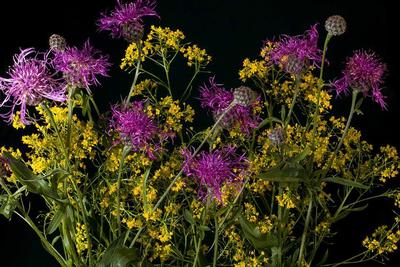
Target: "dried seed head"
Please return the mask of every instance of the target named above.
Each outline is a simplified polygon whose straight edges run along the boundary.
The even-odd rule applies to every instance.
[[[332,15],[334,16],[330,16],[325,22],[325,28],[329,35],[336,36],[342,35],[346,30],[347,26],[345,19],[341,16],[337,15]]]
[[[58,52],[63,51],[65,50],[67,45],[66,42],[65,38],[57,34],[54,34],[49,37],[49,45],[51,50]]]
[[[252,104],[257,99],[257,95],[255,91],[254,91],[250,88],[245,86],[241,86],[237,88],[235,88],[233,93],[234,97],[234,103],[237,104],[245,106],[248,106]]]
[[[298,75],[299,74],[302,72],[306,65],[304,61],[295,56],[292,56],[292,55],[288,57],[284,65],[284,67],[285,71],[289,73]]]
[[[131,23],[125,24],[122,28],[122,35],[125,40],[131,43],[132,42],[137,42],[141,39],[142,39],[144,31],[143,25],[141,23],[137,22],[138,23]]]
[[[285,134],[283,129],[279,127],[280,128],[275,128],[271,130],[271,131],[268,135],[268,137],[272,145],[275,146],[281,145],[285,140]]]

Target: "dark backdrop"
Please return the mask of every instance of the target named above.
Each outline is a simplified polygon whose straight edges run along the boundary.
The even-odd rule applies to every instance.
[[[389,112],[382,112],[377,105],[367,103],[364,107],[364,115],[355,117],[355,125],[364,130],[363,137],[375,145],[390,143],[400,148],[398,122],[400,95],[395,80],[398,76],[397,43],[395,36],[398,32],[398,20],[394,5],[388,1],[316,1],[228,0],[159,0],[157,9],[163,19],[150,22],[181,29],[186,34],[187,38],[205,48],[213,56],[212,71],[216,73],[218,81],[232,87],[239,85],[237,72],[241,65],[243,58],[257,56],[263,40],[283,33],[290,34],[300,34],[313,23],[320,22],[320,29],[323,33],[323,22],[329,15],[339,14],[345,17],[348,23],[348,30],[345,35],[331,40],[328,58],[333,64],[327,74],[330,79],[338,75],[346,57],[350,55],[352,50],[362,48],[375,50],[388,65],[389,73],[384,93],[388,96]],[[103,79],[103,87],[94,90],[97,100],[100,104],[102,110],[106,110],[111,102],[116,101],[127,92],[130,81],[128,75],[119,71],[118,65],[126,44],[122,41],[112,40],[104,33],[96,32],[95,22],[101,11],[113,8],[114,0],[71,0],[67,1],[43,0],[41,1],[14,1],[5,5],[1,0],[0,9],[0,75],[4,75],[8,65],[12,62],[11,56],[20,48],[33,47],[43,49],[47,48],[47,40],[50,34],[59,33],[66,37],[70,44],[81,45],[89,36],[93,45],[109,54],[115,64],[111,72],[112,79]],[[0,221],[0,266],[9,267],[33,267],[56,266],[55,262],[44,252],[38,239],[18,218],[14,217],[12,224],[1,216]],[[374,202],[368,212],[359,213],[351,216],[340,224],[336,230],[342,231],[342,235],[337,238],[338,244],[331,251],[335,260],[343,259],[360,248],[360,242],[368,232],[379,225],[389,221],[393,214],[387,209],[380,209],[387,202]],[[0,145],[10,145],[17,143],[16,132],[0,121]],[[348,100],[340,99],[338,113],[346,116]],[[389,266],[397,266],[394,262],[398,260],[400,253],[395,253]]]

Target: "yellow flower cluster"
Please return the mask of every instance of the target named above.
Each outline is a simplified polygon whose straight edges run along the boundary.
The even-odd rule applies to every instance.
[[[125,69],[134,66],[138,59],[140,58],[140,61],[145,61],[146,57],[151,55],[154,53],[154,49],[153,44],[147,41],[140,41],[140,45],[139,47],[137,43],[131,43],[127,48],[125,51],[125,55],[121,62],[120,67],[121,69]]]
[[[36,109],[43,119],[37,121],[32,125],[36,128],[36,132],[22,137],[22,143],[28,146],[30,152],[26,154],[29,160],[28,164],[36,174],[41,173],[50,168],[55,167],[62,162],[65,157],[66,149],[65,145],[59,142],[67,139],[68,132],[67,127],[68,115],[68,109],[63,107],[51,107],[50,111],[52,118],[39,105]],[[70,133],[71,146],[69,150],[74,152],[69,155],[71,161],[75,162],[80,169],[86,169],[83,159],[94,159],[95,155],[95,148],[98,144],[99,140],[98,134],[94,127],[93,123],[89,122],[86,123],[81,121],[73,115]],[[58,133],[51,130],[51,119],[57,125]]]
[[[243,68],[239,71],[239,75],[240,79],[244,82],[248,79],[253,78],[262,80],[266,77],[268,69],[265,61],[261,60],[256,60],[250,61],[250,59],[246,58],[243,62]]]
[[[182,31],[178,30],[172,30],[168,27],[165,28],[159,27],[152,25],[151,30],[147,37],[147,41],[152,43],[155,50],[157,51],[161,49],[165,49],[166,48],[178,51],[179,50],[181,46],[181,42],[185,39],[185,36]]]
[[[277,195],[276,198],[277,201],[279,206],[289,209],[292,209],[296,207],[296,201],[297,203],[300,199],[300,197],[293,194],[288,187],[287,187],[283,193],[281,195]]]
[[[135,85],[134,89],[132,92],[131,96],[137,96],[142,95],[143,91],[148,90],[152,91],[153,90],[157,88],[157,83],[152,80],[148,79],[146,79]]]
[[[88,239],[88,234],[87,229],[85,224],[77,223],[76,226],[76,230],[75,239],[76,247],[78,254],[82,254],[84,251],[88,250],[89,246]]]
[[[398,248],[397,244],[400,240],[400,231],[399,229],[395,231],[387,228],[389,227],[385,225],[379,227],[372,233],[371,237],[367,237],[363,240],[362,245],[370,251],[378,254],[391,253],[397,250]]]
[[[27,126],[21,122],[20,119],[20,111],[17,111],[13,117],[12,125],[14,129],[23,129]]]
[[[184,103],[183,111],[180,106],[179,100],[173,100],[171,96],[166,97],[161,99],[161,100],[155,108],[149,105],[147,109],[147,112],[150,117],[158,117],[163,127],[162,131],[166,133],[176,132],[176,133],[181,131],[183,126],[183,122],[192,122],[194,115],[194,111],[191,106]]]
[[[193,45],[189,46],[183,47],[179,50],[187,60],[188,67],[189,66],[196,66],[203,67],[209,64],[212,59],[212,57],[211,56],[207,54],[206,50],[200,48],[196,45]]]
[[[396,177],[399,173],[400,168],[399,157],[398,153],[395,147],[387,145],[380,148],[380,154],[376,156],[376,159],[378,163],[374,168],[374,171],[380,176],[379,180],[384,183],[389,179]]]

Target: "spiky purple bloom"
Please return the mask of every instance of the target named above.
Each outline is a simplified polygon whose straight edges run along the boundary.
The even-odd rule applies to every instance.
[[[278,65],[282,65],[285,70],[290,73],[299,74],[303,70],[306,65],[310,66],[314,66],[318,67],[320,65],[322,58],[322,51],[318,47],[318,39],[319,35],[317,29],[318,24],[314,24],[308,31],[306,31],[303,35],[295,36],[284,35],[280,37],[279,41],[275,42],[276,47],[269,52],[269,57],[274,64]]]
[[[91,46],[89,41],[86,41],[81,49],[74,47],[68,47],[63,51],[54,51],[54,57],[52,63],[55,69],[63,74],[68,84],[74,87],[79,87],[87,89],[90,93],[90,86],[95,85],[99,85],[100,83],[97,77],[102,76],[108,77],[108,70],[111,65],[108,56],[101,55],[99,50],[96,49]]]
[[[347,60],[345,68],[342,73],[343,77],[333,82],[332,85],[338,96],[343,93],[348,93],[349,88],[362,92],[365,97],[369,96],[385,110],[387,108],[384,96],[381,91],[383,83],[383,79],[387,69],[386,65],[381,60],[375,53],[371,51],[370,52],[359,50],[354,52],[353,56],[349,57]]]
[[[33,48],[23,49],[22,51],[14,56],[14,64],[9,69],[7,73],[10,77],[6,78],[0,77],[0,89],[5,96],[4,100],[0,102],[0,107],[9,107],[11,108],[9,112],[5,114],[0,114],[1,117],[6,118],[8,123],[12,122],[15,110],[17,106],[20,106],[20,120],[24,125],[31,124],[27,118],[27,106],[33,106],[38,104],[45,99],[62,102],[66,100],[64,85],[60,79],[55,78],[55,74],[49,69],[49,61],[47,53],[38,53]]]
[[[216,84],[215,77],[211,77],[208,83],[200,87],[200,100],[202,108],[209,108],[213,114],[214,118],[217,120],[219,117],[229,106],[234,99],[234,93],[223,88],[221,84]],[[221,125],[225,128],[230,128],[235,124],[240,126],[241,131],[248,135],[252,132],[250,131],[254,129],[259,125],[260,117],[254,114],[253,110],[255,106],[256,102],[255,102],[247,106],[237,104],[227,112],[227,114],[223,117],[221,121]]]
[[[222,149],[217,149],[211,152],[206,152],[204,151],[194,157],[192,152],[187,149],[183,149],[182,153],[185,159],[183,165],[183,171],[187,176],[195,179],[199,186],[199,191],[198,193],[200,198],[205,199],[209,196],[213,199],[218,199],[220,202],[222,197],[221,189],[223,185],[227,183],[240,182],[239,175],[245,170],[248,165],[246,159],[243,155],[237,155],[235,152],[235,148],[231,147],[226,147]]]
[[[120,136],[117,142],[122,142],[131,147],[132,151],[145,151],[150,158],[155,159],[154,153],[153,152],[159,149],[159,143],[160,136],[158,135],[159,129],[152,119],[144,112],[144,103],[141,101],[135,101],[128,107],[123,107],[116,105],[112,107],[112,115],[110,123],[110,128]]]
[[[148,16],[154,16],[159,17],[155,9],[156,2],[153,0],[137,0],[133,2],[127,3],[123,3],[119,0],[117,0],[117,5],[115,9],[108,15],[105,13],[101,13],[102,17],[98,20],[98,24],[99,30],[104,31],[110,31],[113,38],[120,38],[122,37],[129,41],[133,41],[132,37],[140,35],[143,30],[143,17]]]

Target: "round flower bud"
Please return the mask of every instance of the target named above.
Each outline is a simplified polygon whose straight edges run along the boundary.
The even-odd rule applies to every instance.
[[[257,96],[256,92],[251,89],[251,88],[245,86],[241,86],[233,90],[234,99],[234,103],[237,104],[245,106],[249,106],[250,105],[256,100]]]
[[[142,39],[144,31],[143,25],[138,22],[134,23],[130,23],[126,24],[122,27],[122,35],[125,40],[131,43],[132,42],[137,42],[141,39]]]
[[[65,38],[57,34],[54,34],[50,36],[49,41],[49,45],[51,50],[58,52],[63,51],[65,50],[67,45],[66,42]]]
[[[292,56],[292,55],[288,57],[284,65],[285,71],[292,74],[299,74],[302,72],[306,65],[304,61],[295,56]]]
[[[268,135],[268,137],[272,145],[275,146],[281,145],[285,140],[285,134],[283,129],[281,128],[274,128]]]
[[[341,16],[337,15],[332,15],[334,16],[330,16],[325,22],[325,28],[329,35],[336,36],[342,35],[346,30],[347,26],[345,19]]]

